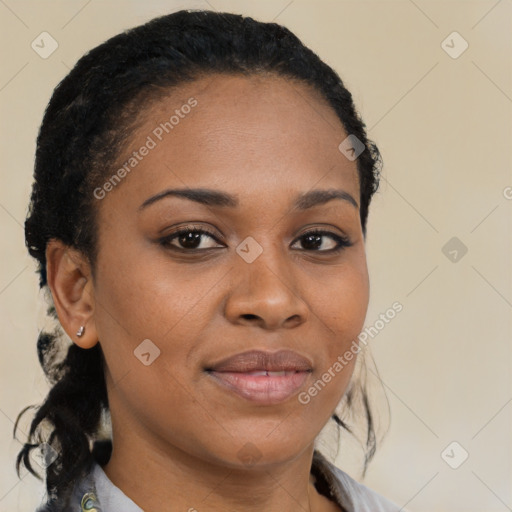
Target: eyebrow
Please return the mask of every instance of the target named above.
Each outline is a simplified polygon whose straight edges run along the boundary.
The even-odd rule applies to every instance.
[[[167,197],[178,197],[187,199],[208,206],[236,208],[239,204],[238,198],[230,194],[216,190],[200,188],[196,189],[184,188],[186,189],[169,189],[161,192],[145,200],[139,208],[139,211]],[[324,190],[316,189],[307,192],[298,196],[295,201],[292,209],[302,211],[320,205],[324,204],[334,199],[344,200],[359,210],[358,202],[347,192],[340,189],[330,189]]]

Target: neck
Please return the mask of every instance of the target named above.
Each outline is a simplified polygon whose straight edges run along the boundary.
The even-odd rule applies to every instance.
[[[147,512],[199,511],[206,510],[214,512],[233,510],[240,512],[254,512],[264,510],[268,512],[316,512],[325,509],[325,499],[315,489],[310,471],[314,447],[313,443],[296,458],[282,463],[236,467],[230,467],[193,456],[175,447],[163,447],[138,436],[133,430],[116,432],[114,428],[114,448],[108,464],[103,468],[110,480],[141,508]]]

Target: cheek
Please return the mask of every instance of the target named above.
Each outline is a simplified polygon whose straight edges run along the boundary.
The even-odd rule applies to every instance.
[[[147,338],[163,339],[173,331],[194,330],[194,326],[207,319],[207,301],[201,300],[221,276],[220,270],[201,274],[202,278],[198,279],[196,275],[201,271],[188,270],[184,272],[181,266],[171,263],[164,251],[155,250],[141,244],[127,244],[116,246],[112,242],[104,245],[94,291],[99,303],[100,325],[97,329],[107,343],[113,337],[129,337],[133,342]]]
[[[218,279],[216,275],[204,275],[202,279],[193,279],[176,267],[171,268],[164,253],[149,257],[145,249],[120,241],[118,246],[113,239],[103,245],[103,251],[98,258],[98,269],[95,286],[96,308],[95,317],[96,327],[111,377],[115,383],[130,371],[132,378],[140,378],[143,385],[160,389],[159,379],[168,380],[169,376],[165,374],[165,365],[171,361],[176,364],[172,374],[184,372],[187,365],[189,353],[193,350],[195,342],[211,314],[206,300],[201,300]],[[143,364],[154,358],[154,362],[148,367]],[[149,352],[151,356],[139,357]]]
[[[147,429],[161,428],[161,434],[165,433],[169,425],[173,425],[174,435],[186,439],[187,427],[195,420],[202,426],[209,418],[206,411],[191,394],[192,384],[190,374],[194,362],[190,356],[212,313],[205,299],[201,300],[220,278],[215,272],[193,279],[175,267],[170,268],[168,259],[158,256],[149,258],[148,254],[133,246],[114,247],[105,243],[103,255],[98,260],[97,285],[95,289],[98,307],[95,316],[99,337],[106,362],[110,406],[113,417],[126,419],[126,407]],[[180,410],[180,420],[176,419],[175,410]],[[126,254],[122,259],[118,254]]]
[[[311,385],[298,395],[299,402],[304,406],[307,416],[316,418],[321,422],[327,422],[341,400],[349,385],[358,356],[358,337],[363,327],[369,300],[369,281],[364,251],[354,254],[354,259],[334,268],[330,276],[322,281],[320,286],[311,286],[314,293],[310,295],[311,305],[314,315],[318,335],[316,339],[322,339],[322,345],[318,353],[322,353],[321,361],[313,375]]]
[[[369,299],[369,282],[366,261],[364,254],[356,254],[353,260],[342,266],[336,268],[330,276],[323,280],[323,286],[315,288],[315,294],[313,298],[315,311],[326,328],[328,328],[331,334],[330,338],[333,342],[330,347],[334,350],[338,351],[342,349],[359,335],[363,326],[367,311]]]

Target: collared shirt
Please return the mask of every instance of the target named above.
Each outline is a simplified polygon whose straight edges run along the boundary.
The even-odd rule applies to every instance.
[[[312,472],[316,478],[315,485],[319,491],[339,506],[343,512],[407,512],[401,507],[355,480],[343,471],[332,464],[319,452],[315,450],[313,458]],[[99,464],[95,464],[87,477],[75,485],[73,493],[72,504],[68,512],[145,512],[112,483]]]

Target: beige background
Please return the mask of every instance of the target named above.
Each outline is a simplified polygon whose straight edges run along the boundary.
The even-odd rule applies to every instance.
[[[340,73],[352,93],[374,140],[379,144],[385,162],[381,188],[372,205],[367,242],[372,294],[366,325],[370,325],[396,301],[402,302],[404,309],[369,343],[389,400],[392,425],[363,482],[413,512],[512,511],[512,427],[511,344],[512,283],[511,278],[512,198],[511,142],[512,83],[511,1],[298,1],[99,1],[0,1],[2,67],[0,71],[1,144],[0,223],[2,234],[0,279],[0,316],[2,351],[0,366],[0,512],[34,511],[42,494],[42,486],[29,475],[18,481],[12,465],[20,444],[12,440],[13,422],[22,406],[40,401],[47,390],[35,354],[35,342],[43,311],[33,264],[24,250],[23,224],[30,190],[35,138],[44,108],[56,84],[83,53],[118,32],[179,8],[210,8],[248,14],[264,21],[274,20],[287,26]],[[361,450],[344,435],[337,465],[359,478]],[[44,30],[57,40],[59,47],[48,59],[42,59],[29,45]],[[455,30],[470,44],[467,50],[454,60],[442,49],[441,42]],[[440,455],[455,440],[470,456],[458,469],[452,469]],[[469,249],[461,259],[453,263],[441,249],[454,236]],[[458,462],[461,448],[455,448],[448,460]],[[461,44],[452,38],[447,40],[456,52]]]

